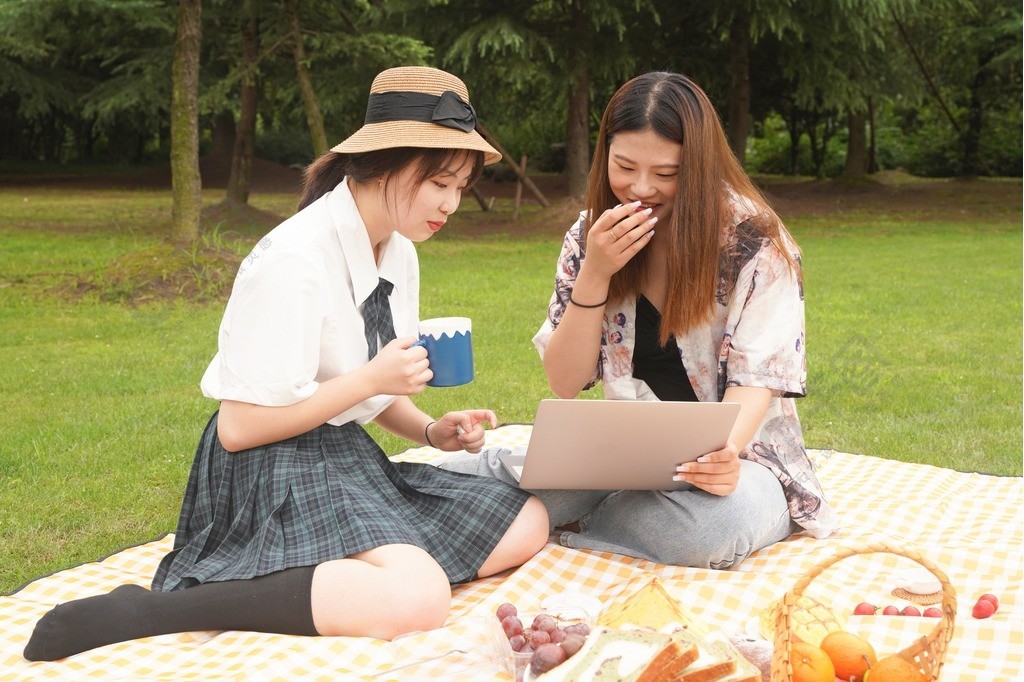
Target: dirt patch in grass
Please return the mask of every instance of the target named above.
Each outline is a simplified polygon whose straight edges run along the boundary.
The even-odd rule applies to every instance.
[[[204,208],[201,214],[201,228],[204,232],[224,234],[235,233],[242,235],[262,235],[272,229],[283,221],[284,217],[271,212],[258,209],[248,204],[242,204],[234,202],[223,201],[214,205]]]
[[[224,301],[229,295],[235,274],[242,259],[242,254],[232,249],[202,240],[188,247],[165,242],[147,248],[125,253],[101,269],[82,275],[58,285],[54,293],[73,298],[96,296],[99,300],[137,305],[155,301],[185,300],[195,302]]]

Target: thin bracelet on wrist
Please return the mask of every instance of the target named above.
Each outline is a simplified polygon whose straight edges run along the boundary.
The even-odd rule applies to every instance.
[[[436,420],[430,422],[425,426],[424,433],[426,444],[432,447],[436,448],[436,446],[432,443],[428,433],[430,426],[436,423]]]
[[[569,297],[568,301],[577,307],[586,309],[590,309],[599,308],[607,304],[608,299],[606,296],[606,299],[597,304],[590,305],[582,304],[573,299],[571,291]]]

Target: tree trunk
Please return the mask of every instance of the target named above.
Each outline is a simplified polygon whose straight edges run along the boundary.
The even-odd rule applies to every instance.
[[[566,162],[565,172],[567,177],[570,196],[583,197],[586,193],[590,161],[589,138],[589,85],[585,66],[569,85],[569,99],[567,129]]]
[[[589,138],[589,82],[585,46],[588,42],[591,26],[579,4],[572,4],[572,21],[580,42],[575,48],[568,86],[568,103],[565,174],[567,179],[570,196],[578,198],[585,196],[586,192],[590,161]]]
[[[214,116],[211,133],[212,149],[211,155],[216,158],[225,162],[231,158],[232,151],[235,144],[236,129],[234,115],[230,110],[223,110]]]
[[[799,170],[799,146],[801,134],[799,127],[792,127],[789,132],[790,141],[789,152],[789,175],[796,176]]]
[[[314,152],[314,157],[318,157],[328,151],[326,135],[322,117],[308,67],[297,10],[292,0],[285,0],[284,4],[290,28],[297,79],[302,97]]]
[[[242,36],[242,67],[244,71],[240,100],[241,107],[232,156],[232,164],[227,186],[225,201],[232,203],[246,204],[249,197],[254,156],[254,144],[259,94],[256,73],[256,63],[258,59],[259,43],[258,27],[251,0],[244,0],[242,12],[243,19]]]
[[[730,25],[729,32],[731,85],[728,106],[728,139],[733,152],[741,165],[744,164],[746,143],[749,132],[750,102],[749,56],[750,42],[750,16],[740,8]]]
[[[842,174],[843,178],[859,178],[865,175],[867,168],[867,143],[865,131],[866,112],[862,110],[849,110],[848,115],[848,124],[849,132],[847,152],[844,169]]]
[[[198,108],[199,67],[201,40],[201,0],[180,0],[172,66],[171,141],[171,162],[173,207],[172,211],[171,240],[178,243],[190,243],[197,239],[201,209],[201,180],[199,168]]]
[[[967,125],[963,133],[963,158],[962,165],[964,173],[968,176],[975,176],[988,168],[981,158],[980,149],[980,144],[983,122],[983,105],[981,91],[987,79],[988,72],[987,67],[996,54],[990,52],[980,56],[976,73],[971,83],[967,117]]]
[[[786,124],[789,138],[789,175],[794,176],[798,175],[799,165],[799,145],[801,134],[801,130],[799,117],[794,108],[791,104],[788,115],[784,113],[783,118]]]
[[[879,168],[877,160],[876,134],[875,125],[875,119],[873,102],[873,98],[867,97],[868,113],[868,125],[869,135],[868,156],[867,173],[872,174],[878,172]]]

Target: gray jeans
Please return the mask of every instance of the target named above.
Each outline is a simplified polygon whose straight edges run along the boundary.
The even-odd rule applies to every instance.
[[[784,539],[800,529],[791,519],[781,485],[770,470],[753,462],[741,459],[741,472],[737,488],[729,495],[717,496],[695,488],[675,491],[619,490],[615,491],[569,490],[529,490],[546,505],[552,529],[578,520],[580,532],[562,531],[551,539],[566,547],[617,553],[672,565],[717,569],[727,569],[739,563],[754,551]],[[457,453],[438,465],[447,470],[493,477],[517,485],[499,461],[497,455],[510,449],[488,448],[477,454]]]

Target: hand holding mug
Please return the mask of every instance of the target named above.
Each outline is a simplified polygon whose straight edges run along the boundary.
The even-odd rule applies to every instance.
[[[376,384],[378,394],[397,395],[411,395],[421,393],[433,375],[429,367],[426,350],[418,346],[416,337],[402,337],[393,340],[384,346],[366,366]]]

